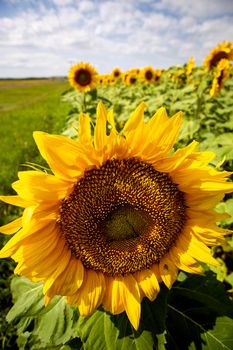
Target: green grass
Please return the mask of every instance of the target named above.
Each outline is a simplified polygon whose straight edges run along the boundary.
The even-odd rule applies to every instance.
[[[42,161],[32,136],[33,130],[39,130],[51,133],[59,133],[64,129],[66,122],[66,117],[70,110],[70,104],[61,101],[61,94],[69,88],[68,83],[64,82],[53,82],[49,83],[46,81],[44,85],[18,86],[0,89],[0,138],[1,142],[0,163],[0,194],[12,194],[11,183],[17,179],[17,171],[27,169],[21,165],[27,162],[41,163]],[[0,350],[17,349],[16,340],[16,330],[13,324],[9,324],[5,321],[5,317],[12,305],[11,301],[10,282],[13,274],[14,262],[10,259],[0,261],[0,305],[1,309],[0,322]],[[6,223],[19,216],[20,209],[0,202],[0,224]],[[5,237],[1,234],[0,241],[0,247],[6,241]]]
[[[0,133],[1,145],[0,162],[1,166],[0,173],[0,193],[6,194],[9,193],[11,183],[17,179],[17,171],[25,169],[21,166],[26,162],[34,162],[38,161],[38,151],[32,136],[33,130],[39,130],[51,133],[60,133],[64,127],[66,122],[66,117],[70,109],[70,105],[61,101],[61,93],[68,88],[68,83],[64,82],[53,82],[42,85],[6,88],[1,89],[0,100]]]

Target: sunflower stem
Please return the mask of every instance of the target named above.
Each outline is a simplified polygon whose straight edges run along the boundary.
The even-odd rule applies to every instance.
[[[83,112],[85,113],[86,111],[86,94],[84,91],[83,96],[82,111]]]

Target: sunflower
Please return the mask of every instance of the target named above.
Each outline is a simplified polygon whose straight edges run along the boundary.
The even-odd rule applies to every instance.
[[[138,79],[138,75],[134,73],[130,72],[131,73],[126,73],[124,77],[124,80],[127,85],[133,85],[137,83]]]
[[[68,78],[70,85],[76,89],[82,92],[87,92],[92,90],[96,88],[96,85],[98,81],[98,74],[94,67],[88,63],[82,62],[72,66],[69,71]]]
[[[233,60],[233,49],[232,44],[229,40],[228,42],[219,43],[217,47],[212,49],[209,54],[205,59],[204,61],[204,65],[210,70],[214,67],[216,67],[220,60],[223,59]]]
[[[120,69],[116,67],[116,69],[115,67],[111,73],[112,78],[116,79],[114,80],[119,80],[121,77],[122,73]]]
[[[154,70],[151,66],[148,66],[144,68],[141,72],[141,78],[146,82],[154,82],[155,75]]]
[[[161,69],[155,69],[154,72],[154,82],[157,83],[158,83],[160,79],[163,72],[163,70]]]
[[[186,76],[188,77],[192,74],[193,70],[195,67],[195,62],[194,57],[190,57],[190,58],[186,66]]]
[[[82,316],[91,315],[101,304],[109,313],[118,314],[125,311],[133,327],[137,329],[139,325],[142,298],[146,297],[153,301],[159,292],[161,281],[170,289],[175,280],[179,269],[193,273],[202,273],[200,262],[218,265],[207,246],[223,243],[223,236],[226,232],[214,224],[222,217],[212,210],[225,193],[233,191],[233,184],[226,181],[227,172],[220,172],[208,165],[214,154],[210,152],[200,152],[196,150],[198,143],[194,141],[188,146],[171,153],[180,128],[182,117],[180,112],[169,118],[164,108],[160,108],[148,122],[144,122],[144,105],[143,101],[130,116],[121,133],[117,132],[112,111],[108,113],[101,102],[98,106],[96,124],[93,137],[91,133],[92,124],[89,116],[81,114],[79,122],[79,140],[72,140],[64,136],[51,135],[43,132],[34,132],[34,138],[41,154],[50,166],[53,174],[37,171],[27,171],[19,172],[19,180],[11,185],[18,195],[0,197],[4,202],[25,208],[22,217],[2,227],[1,232],[7,234],[17,232],[7,243],[0,252],[0,258],[11,257],[18,263],[14,273],[26,276],[35,282],[42,281],[46,304],[55,295],[65,295],[68,303],[78,308]],[[111,126],[111,130],[106,134],[106,125]]]
[[[226,79],[230,76],[230,63],[227,59],[223,59],[218,63],[215,73],[214,71],[214,76],[211,89],[210,92],[211,97],[215,97],[219,92],[222,87],[223,87],[224,81]]]
[[[103,75],[98,75],[98,84],[103,85],[101,84],[105,84],[104,83],[105,76]]]

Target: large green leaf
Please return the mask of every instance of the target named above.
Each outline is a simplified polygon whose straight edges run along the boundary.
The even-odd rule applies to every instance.
[[[19,334],[18,343],[20,350],[27,349],[34,350],[59,346],[61,346],[77,336],[77,326],[78,314],[76,310],[72,308],[65,302],[65,297],[55,296],[49,306],[45,307],[44,304],[44,298],[42,290],[42,284],[30,282],[28,279],[21,277],[15,277],[12,281],[12,292],[14,303],[14,305],[7,315],[8,322],[17,322],[18,336]]]
[[[233,348],[233,320],[227,317],[218,317],[216,321],[216,323],[213,329],[202,334],[201,333],[202,345],[202,350],[212,350],[210,349],[219,350],[232,350]],[[195,350],[196,348],[194,344],[195,343],[192,343],[189,348],[189,350]]]
[[[209,273],[205,276],[191,276],[181,283],[174,286],[169,295],[168,303],[167,326],[167,338],[168,342],[167,349],[176,350],[186,350],[190,344],[194,343],[196,348],[201,350],[203,342],[203,335],[211,337],[211,330],[213,330],[219,316],[227,316],[233,319],[233,302],[229,298],[224,288],[223,284],[216,280],[212,273]],[[218,342],[224,342],[220,334],[218,338]],[[231,341],[231,338],[227,339],[224,335],[224,341]]]
[[[22,277],[16,277],[12,283],[13,298],[15,303],[8,315],[8,320],[17,322],[19,350],[58,349],[66,345],[67,349],[100,350],[166,350],[184,350],[193,345],[198,349],[202,349],[203,344],[228,344],[232,344],[229,335],[229,330],[232,325],[230,320],[233,316],[233,303],[229,298],[222,283],[218,282],[211,272],[204,276],[191,276],[176,284],[170,291],[161,284],[161,291],[155,301],[151,303],[146,297],[142,302],[142,311],[139,329],[135,332],[125,313],[114,316],[101,309],[97,310],[94,314],[88,317],[79,317],[76,310],[67,305],[63,297],[55,297],[51,305],[45,308],[40,305],[43,297],[41,284],[35,284]],[[221,336],[220,327],[222,320],[227,324],[225,332]]]

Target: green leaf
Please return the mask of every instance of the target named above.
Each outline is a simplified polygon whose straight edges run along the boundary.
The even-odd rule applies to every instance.
[[[38,318],[36,324],[34,331],[35,336],[40,340],[42,346],[46,347],[49,344],[53,345],[57,345],[64,344],[72,338],[76,336],[76,328],[77,318],[75,314],[73,309],[65,302],[65,298],[61,297],[56,297],[59,301],[49,311]]]
[[[191,139],[192,139],[194,134],[198,131],[200,127],[199,123],[195,120],[192,120],[184,119],[182,125],[179,135],[179,140],[186,139],[186,138]]]
[[[208,350],[212,349],[217,350],[232,350],[233,348],[233,320],[227,317],[221,317],[217,318],[216,323],[213,329],[202,334],[201,333],[202,345],[202,350]],[[196,348],[193,343],[192,343],[189,349],[191,350],[195,350]]]
[[[226,279],[226,282],[230,284],[233,289],[233,272],[232,272],[226,277],[225,281]]]
[[[38,283],[33,283],[25,278],[15,277],[11,283],[11,288],[14,304],[14,305],[9,312],[7,316],[7,321],[10,322],[22,316],[30,316],[35,315],[44,308],[44,297],[42,293],[42,285]]]
[[[224,202],[219,203],[215,208],[218,213],[225,213],[229,214],[229,218],[227,218],[221,221],[222,224],[224,224],[228,225],[232,223],[233,223],[233,198],[230,198]]]
[[[20,350],[27,349],[29,345],[31,350],[52,348],[64,345],[72,339],[77,337],[77,327],[78,315],[77,311],[69,306],[66,302],[64,297],[58,296],[54,297],[49,306],[45,307],[44,304],[44,296],[42,291],[43,285],[39,283],[31,283],[28,279],[21,277],[15,277],[12,281],[12,292],[14,303],[15,303],[7,316],[7,321],[17,323],[18,339],[18,343]]]
[[[202,339],[203,334],[208,334],[211,338],[210,331],[214,328],[218,318],[226,316],[233,319],[233,304],[225,290],[223,284],[216,280],[213,274],[210,272],[204,276],[191,276],[181,283],[176,284],[170,291],[168,300],[167,329],[167,350],[174,350],[187,349],[192,343],[195,344],[195,349],[202,349],[203,337]],[[223,340],[226,341],[230,341],[230,338]],[[221,342],[222,338],[217,339]]]
[[[101,350],[125,350],[123,349],[131,350],[148,349],[153,349],[153,338],[151,332],[147,330],[138,331],[136,332],[131,325],[125,313],[115,316],[109,314],[103,311],[98,310],[91,317],[80,318],[79,323],[79,334],[82,341],[86,349],[90,350],[95,348]]]

